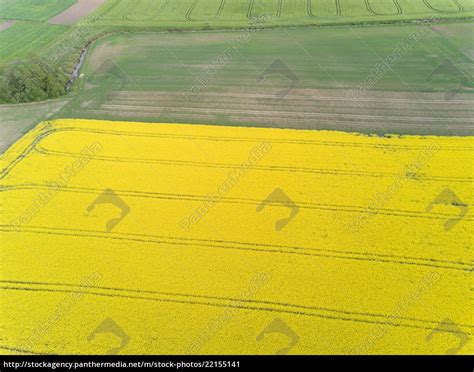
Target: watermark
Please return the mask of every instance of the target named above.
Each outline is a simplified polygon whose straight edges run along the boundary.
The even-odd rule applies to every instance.
[[[451,206],[459,209],[459,216],[448,220],[444,223],[444,227],[445,231],[449,231],[458,223],[462,220],[467,213],[469,209],[467,204],[461,201],[451,189],[445,187],[440,193],[426,208],[426,212],[430,212],[435,205],[442,205]]]
[[[410,293],[399,301],[387,319],[387,323],[383,324],[379,324],[361,344],[350,350],[349,354],[367,354],[375,345],[375,344],[389,332],[390,328],[400,324],[400,319],[404,313],[405,314],[417,303],[418,303],[422,296],[434,286],[442,276],[438,272],[433,271],[424,276],[419,283],[415,291]]]
[[[356,88],[349,91],[349,98],[357,98],[362,96],[374,88],[377,83],[389,72],[393,70],[393,67],[401,61],[403,57],[407,55],[415,46],[418,42],[424,38],[430,33],[432,24],[440,19],[439,15],[435,14],[428,18],[421,20],[421,22],[414,31],[397,43],[395,49],[386,57],[380,62],[375,64],[370,71],[369,75],[366,78],[363,83]]]
[[[29,207],[20,215],[12,220],[10,223],[16,231],[20,231],[22,226],[30,223],[49,203],[58,193],[70,183],[73,178],[79,174],[92,159],[101,151],[102,147],[100,143],[95,142],[81,149],[78,158],[64,168],[63,168],[59,176],[53,181],[47,181],[47,191],[42,191],[37,193]]]
[[[269,205],[286,207],[290,210],[290,214],[288,217],[280,219],[275,222],[275,231],[281,231],[299,212],[299,206],[280,188],[275,188],[256,208],[256,212],[261,212],[265,207]]]
[[[259,342],[263,340],[266,334],[278,333],[283,335],[287,337],[289,341],[287,346],[276,350],[274,354],[279,355],[283,355],[288,354],[291,349],[296,346],[300,339],[299,335],[296,334],[283,320],[279,318],[275,318],[273,321],[268,324],[260,334],[255,339]]]
[[[431,342],[435,335],[437,335],[445,333],[450,334],[455,337],[459,339],[459,342],[457,346],[446,350],[445,353],[447,355],[452,355],[457,354],[470,339],[468,334],[461,330],[459,326],[453,321],[449,318],[445,318],[434,328],[432,332],[428,334],[425,338],[426,342]]]
[[[115,85],[119,85],[119,89],[122,90],[132,82],[132,80],[115,62],[110,59],[106,59],[105,61],[101,63],[97,69],[88,77],[87,82],[88,84],[97,85],[101,85],[102,81],[100,80],[110,80],[110,79],[114,80]]]
[[[237,299],[233,300],[228,306],[226,310],[215,319],[208,324],[199,334],[195,340],[184,350],[183,354],[189,355],[190,354],[199,354],[201,349],[214,337],[216,336],[218,332],[222,330],[227,323],[235,317],[237,312],[242,306],[244,304],[256,296],[257,293],[267,284],[271,277],[269,273],[264,272],[262,273],[256,273],[251,280],[250,284],[246,290],[240,293]]]
[[[58,73],[43,57],[35,56],[30,58],[34,67],[21,63],[14,65],[14,70],[11,71],[7,69],[5,73],[0,76],[0,98],[4,100],[7,98],[10,103],[20,103],[26,101],[31,94],[41,88],[45,88],[45,76],[49,76]],[[46,95],[40,98],[47,99]]]
[[[425,78],[425,82],[430,85],[436,80],[440,81],[438,80],[453,82],[457,85],[449,89],[445,93],[445,100],[448,101],[452,100],[458,93],[462,92],[463,88],[470,85],[471,79],[469,75],[465,72],[458,66],[453,63],[450,59],[446,59],[438,66]]]
[[[263,29],[263,25],[271,19],[271,15],[263,15],[251,18],[250,26],[244,30],[244,32],[240,33],[238,37],[231,42],[227,47],[217,58],[206,65],[199,75],[195,77],[193,83],[184,90],[179,93],[179,95],[185,102],[189,102],[193,96],[197,94],[201,91],[214,79],[218,72],[230,63],[236,54],[238,54],[241,49],[252,40],[257,32]]]
[[[181,220],[179,224],[183,230],[188,231],[190,230],[191,226],[197,224],[217,203],[221,201],[228,192],[240,182],[241,178],[245,176],[263,157],[271,151],[272,147],[271,143],[267,142],[262,142],[251,149],[248,159],[233,169],[224,182],[219,186],[215,192],[206,195],[206,200],[195,210],[189,215]]]
[[[269,77],[274,76],[280,76],[286,79],[290,82],[289,87],[278,90],[275,94],[275,98],[278,100],[284,99],[292,90],[298,86],[300,80],[293,71],[288,68],[288,66],[279,59],[276,59],[257,77],[256,82],[260,83]]]
[[[434,142],[428,146],[423,148],[417,157],[417,159],[404,167],[404,172],[397,174],[394,180],[387,188],[384,192],[377,192],[370,198],[371,202],[365,209],[352,219],[349,223],[344,226],[346,230],[351,233],[356,233],[360,231],[363,226],[369,222],[370,218],[377,214],[404,186],[407,181],[417,177],[418,172],[429,163],[434,156],[441,148],[438,143]]]
[[[61,41],[58,48],[55,53],[48,53],[45,59],[52,65],[62,61],[69,55],[78,49],[78,45],[84,45],[84,42],[88,41],[94,34],[94,24],[102,19],[101,15],[95,14],[84,18],[76,25],[71,33],[67,33]]]
[[[129,335],[110,317],[103,320],[91,333],[87,338],[87,341],[92,342],[97,336],[97,335],[105,333],[106,334],[110,333],[116,337],[120,340],[119,346],[110,348],[106,352],[107,355],[115,355],[119,353],[126,346],[130,340]]]
[[[133,84],[131,77],[111,59],[107,58],[95,69],[85,81],[79,94],[73,97],[69,104],[64,109],[68,116],[77,116],[76,112],[79,111],[82,115],[85,111],[93,113],[95,118],[105,118],[108,112],[102,111],[102,107],[107,101],[111,93],[115,94],[119,94]]]
[[[109,204],[117,208],[120,212],[119,216],[114,218],[109,219],[106,223],[105,228],[106,232],[111,232],[130,212],[130,208],[127,203],[123,201],[123,200],[120,196],[116,194],[114,190],[107,188],[103,192],[99,194],[96,198],[86,209],[86,213],[89,217],[93,211],[98,205],[105,204]]]

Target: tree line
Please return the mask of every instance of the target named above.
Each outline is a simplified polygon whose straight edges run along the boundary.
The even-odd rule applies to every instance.
[[[53,66],[44,63],[41,59],[29,61],[25,63],[12,64],[5,67],[0,71],[0,103],[16,103],[37,101],[41,101],[58,97],[66,93],[66,85],[69,79],[68,74],[58,66]]]

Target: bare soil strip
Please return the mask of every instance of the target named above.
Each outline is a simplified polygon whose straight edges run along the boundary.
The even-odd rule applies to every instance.
[[[2,23],[0,23],[0,32],[5,30],[13,26],[16,22],[17,21],[12,20],[11,21],[7,21]]]
[[[75,4],[70,7],[63,12],[57,15],[48,21],[50,24],[69,25],[76,23],[77,21],[93,12],[101,5],[106,1],[104,0],[78,0]]]
[[[473,94],[459,93],[453,99],[447,100],[444,93],[378,92],[369,92],[362,97],[351,97],[346,90],[325,90],[295,89],[283,100],[276,99],[274,94],[264,91],[251,92],[233,91],[215,93],[211,92],[202,92],[185,103],[177,92],[157,91],[111,91],[101,106],[92,108],[108,116],[118,117],[131,117],[161,121],[165,119],[175,122],[183,121],[213,123],[219,124],[265,126],[301,129],[355,130],[364,132],[386,134],[390,133],[403,134],[472,135],[474,131]]]

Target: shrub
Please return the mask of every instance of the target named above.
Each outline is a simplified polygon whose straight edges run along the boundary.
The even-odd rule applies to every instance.
[[[65,88],[68,78],[62,69],[57,66],[51,66],[40,59],[36,59],[27,63],[17,64],[13,64],[5,68],[1,73],[0,86],[0,103],[17,103],[34,101],[38,101],[55,98],[65,93]]]

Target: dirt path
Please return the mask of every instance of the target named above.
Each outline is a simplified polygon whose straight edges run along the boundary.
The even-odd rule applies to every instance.
[[[1,23],[0,24],[0,32],[5,30],[13,26],[16,22],[17,21],[11,20],[13,21],[8,21]]]
[[[104,0],[78,0],[76,3],[61,13],[49,20],[49,24],[53,24],[70,25],[75,23],[82,18],[88,15],[97,9],[101,5],[106,1]]]

